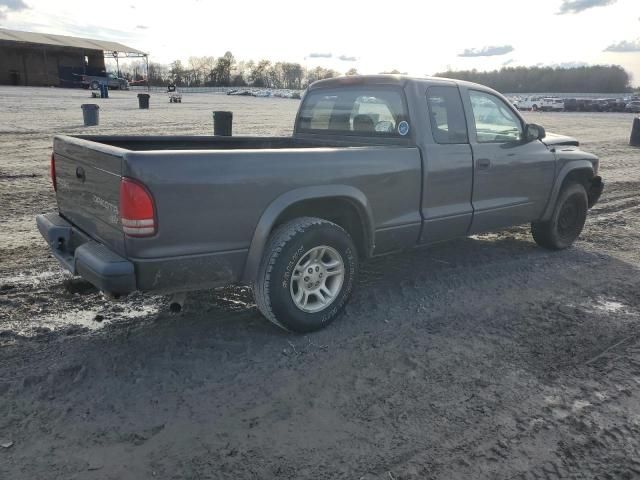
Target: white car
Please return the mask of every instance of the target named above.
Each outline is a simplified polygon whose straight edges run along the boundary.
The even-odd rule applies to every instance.
[[[565,107],[564,104],[564,100],[556,97],[547,97],[542,99],[541,107],[540,105],[539,109],[543,111],[563,111]]]
[[[529,96],[531,97],[526,97],[518,101],[517,106],[518,110],[530,110],[537,111],[541,109],[544,97],[539,96]]]

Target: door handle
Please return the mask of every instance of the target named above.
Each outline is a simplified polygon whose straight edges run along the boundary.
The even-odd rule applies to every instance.
[[[485,159],[478,159],[477,161],[477,165],[478,169],[486,169],[490,168],[491,164],[491,163],[490,159],[483,158]]]

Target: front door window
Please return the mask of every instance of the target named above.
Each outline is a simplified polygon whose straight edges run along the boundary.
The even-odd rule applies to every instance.
[[[470,90],[470,97],[475,123],[477,138],[477,143],[499,143],[516,142],[521,140],[523,131],[521,121],[502,99],[496,96],[488,93]]]

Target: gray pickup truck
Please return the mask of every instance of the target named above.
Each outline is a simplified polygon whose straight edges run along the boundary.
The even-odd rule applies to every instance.
[[[251,285],[257,306],[267,319],[288,330],[306,332],[319,329],[337,317],[353,290],[360,262],[372,256],[530,222],[534,241],[548,249],[564,249],[574,242],[583,229],[588,209],[597,201],[603,189],[596,157],[579,149],[577,140],[545,133],[543,127],[527,123],[502,95],[481,85],[438,78],[417,79],[397,76],[360,76],[319,81],[310,86],[301,103],[292,137],[112,136],[56,136],[50,166],[59,212],[37,216],[37,225],[58,260],[72,273],[80,275],[108,294],[121,295],[135,290],[173,293],[237,284]]]
[[[106,84],[109,89],[128,90],[129,86],[127,79],[119,77],[115,74],[109,73],[105,76],[101,76],[81,75],[81,83],[84,88],[88,88],[92,90],[98,90],[101,84]]]

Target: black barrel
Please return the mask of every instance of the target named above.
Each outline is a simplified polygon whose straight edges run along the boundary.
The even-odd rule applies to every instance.
[[[636,116],[633,121],[630,139],[630,145],[640,147],[640,116]]]
[[[232,112],[228,111],[213,111],[214,129],[214,135],[225,136],[232,136],[232,120],[233,116]]]
[[[137,95],[138,99],[139,107],[141,109],[149,109],[149,101],[150,95],[145,93],[141,93]]]

